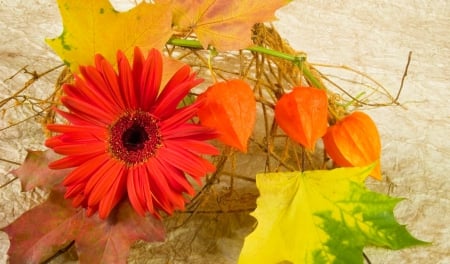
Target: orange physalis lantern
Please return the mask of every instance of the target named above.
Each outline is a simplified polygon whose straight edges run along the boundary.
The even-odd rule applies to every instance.
[[[340,120],[334,125],[328,128],[328,130],[323,139],[324,144],[326,151],[332,160],[338,165],[343,167],[364,166],[377,162],[376,166],[370,175],[377,180],[382,180],[380,163],[381,147],[380,139],[376,125],[368,115],[362,112],[354,112]]]
[[[219,133],[218,140],[225,144],[235,148],[243,152],[247,152],[247,142],[253,130],[256,116],[256,101],[252,89],[245,81],[238,79],[215,83],[211,86],[202,94],[198,96],[198,100],[206,100],[197,112],[201,123],[204,126],[216,129]]]
[[[295,87],[291,92],[282,96],[277,103],[275,107],[275,117],[277,122],[281,128],[289,137],[303,146],[307,149],[314,150],[316,141],[326,133],[327,125],[327,96],[324,90],[311,87]]]

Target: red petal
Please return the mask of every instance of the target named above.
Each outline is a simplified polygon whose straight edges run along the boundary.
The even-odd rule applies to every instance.
[[[139,215],[143,216],[145,215],[145,211],[138,197],[137,193],[139,189],[136,182],[139,176],[139,175],[134,167],[129,169],[129,171],[127,179],[127,187],[128,197],[131,204],[134,209]]]
[[[86,210],[86,216],[89,217],[90,217],[95,214],[95,212],[99,211],[98,210],[98,206],[94,206],[92,207],[87,207]]]
[[[146,208],[150,213],[154,214],[155,212],[153,202],[154,197],[153,199],[152,187],[150,184],[149,177],[151,177],[150,173],[145,165],[145,169],[142,165],[143,169],[140,179],[141,177],[141,195],[144,197]]]
[[[72,206],[74,207],[78,207],[83,204],[85,200],[85,196],[81,193],[80,192],[77,196],[72,199]]]
[[[123,90],[124,98],[124,102],[127,108],[130,109],[137,106],[137,96],[135,90],[133,77],[130,65],[128,60],[123,52],[119,51],[117,54],[118,67],[119,71],[119,81],[121,86]],[[136,58],[136,53],[135,56]]]
[[[193,153],[196,154],[216,155],[220,154],[219,150],[215,147],[205,142],[197,140],[183,139],[179,140],[165,140],[165,144],[167,147],[178,146],[184,148],[184,149]]]
[[[143,109],[147,111],[152,107],[159,92],[162,76],[162,57],[159,51],[151,49],[146,60],[145,61],[143,66],[140,84],[140,102],[139,106]]]
[[[87,128],[85,131],[81,132],[68,132],[54,137],[56,141],[52,143],[52,138],[50,138],[48,143],[50,144],[64,145],[71,144],[69,145],[84,144],[93,144],[101,142],[104,142],[104,137],[105,139],[104,131],[100,134],[95,135],[97,134],[91,133]],[[59,140],[59,144],[58,143]]]
[[[149,178],[150,186],[153,186],[152,190],[154,199],[164,211],[170,214],[172,213],[174,209],[172,205],[169,201],[173,195],[173,191],[170,189],[165,177],[162,173],[158,165],[154,160],[150,160],[146,165],[148,171],[151,176]]]
[[[106,164],[97,172],[103,174],[100,176],[98,181],[94,186],[88,197],[88,206],[93,206],[98,204],[108,193],[112,191],[113,186],[115,185],[116,181],[120,181],[120,175],[123,165],[115,160],[111,160],[110,167]],[[86,186],[86,193],[90,193],[88,189],[90,180]],[[94,174],[91,178],[97,177]]]
[[[75,125],[54,124],[49,124],[48,126],[47,124],[47,129],[51,130],[51,131],[60,133],[75,132],[80,132],[82,133],[88,131],[90,132],[88,133],[103,134],[105,133],[105,128],[103,127],[95,126]]]
[[[127,174],[126,169],[122,167],[118,173],[113,185],[105,197],[100,201],[99,208],[99,217],[102,219],[106,219],[111,211],[122,199],[125,193],[126,187],[126,182]]]
[[[95,125],[101,126],[110,124],[113,120],[115,116],[112,114],[104,111],[79,99],[74,98],[65,96],[61,100],[65,106],[75,114]]]
[[[144,166],[139,165],[136,167],[137,173],[139,176],[137,180],[137,187],[140,189],[137,189],[137,195],[141,204],[145,209],[146,206],[146,199],[144,191],[143,192],[144,186],[143,180],[147,175],[147,171],[146,171]]]
[[[99,205],[98,212],[100,218],[102,219],[106,219],[111,211],[122,199],[125,193],[126,187],[126,177],[125,173],[121,172],[122,175],[118,177],[120,177],[115,183],[114,185],[106,196],[102,200]]]
[[[202,158],[190,152],[183,149],[183,148],[171,146],[171,148],[163,148],[159,150],[160,157],[173,166],[191,175],[196,178],[204,176],[207,172],[211,172],[211,168],[205,167],[205,165]]]
[[[212,129],[200,126],[201,125],[189,124],[187,123],[174,129],[165,130],[161,127],[162,132],[164,140],[173,139],[184,139],[205,140],[212,139],[217,137],[218,135],[216,131]]]
[[[161,160],[155,159],[154,162],[156,169],[158,169],[160,174],[159,177],[163,177],[169,185],[170,195],[167,196],[172,205],[172,209],[184,209],[185,200],[182,194],[185,191],[189,193],[193,192],[192,186],[189,183],[184,175],[184,173],[180,171],[166,163],[167,167],[163,167]],[[183,191],[178,191],[177,188],[171,188],[175,185],[173,183],[174,181],[178,182],[181,178],[180,184],[184,187],[186,183],[189,187],[185,187],[186,191],[182,186]]]
[[[83,182],[88,180],[91,176],[94,173],[110,159],[107,155],[100,155],[98,156],[93,158],[89,160],[75,169],[64,179],[63,184],[63,185],[67,186]],[[53,169],[53,163],[52,163],[48,166]]]
[[[103,88],[105,89],[111,94],[114,100],[114,101],[119,108],[120,109],[125,109],[124,97],[123,96],[121,92],[121,87],[120,89],[117,75],[112,66],[109,62],[102,57],[96,56],[96,61],[97,67],[101,72],[106,84],[107,85]]]
[[[82,193],[84,193],[83,192],[85,185],[84,183],[82,183],[73,185],[67,187],[64,196],[65,199],[69,199],[74,197]]]
[[[101,183],[107,179],[107,183],[111,183],[110,176],[109,178],[110,174],[112,168],[117,165],[117,161],[112,159],[108,159],[107,161],[94,172],[88,180],[84,191],[87,196],[91,196],[94,191],[96,192],[98,191],[103,193],[104,189],[108,189],[112,186],[110,185],[103,185],[99,184]]]
[[[168,92],[169,93],[170,93],[181,83],[188,81],[193,78],[193,75],[191,75],[191,70],[189,66],[188,65],[184,65],[175,73],[167,83],[164,88],[160,93],[160,97],[166,97]]]
[[[83,98],[89,103],[94,103],[90,97],[86,96],[86,94],[82,92],[82,89],[78,88],[79,86],[83,84],[83,80],[79,78],[77,77],[79,76],[74,76],[75,80],[75,84],[74,85],[70,84],[63,84],[63,86],[62,87],[65,95],[70,97]]]
[[[88,154],[90,155],[75,155],[67,156],[63,158],[50,163],[49,166],[52,169],[64,169],[68,168],[77,167],[90,160],[102,154],[104,152],[102,151],[103,152]]]
[[[58,146],[53,147],[53,149],[56,153],[64,155],[87,155],[95,153],[98,153],[102,151],[105,152],[106,150],[105,143],[103,142],[94,142],[96,143],[82,144],[84,143],[78,144],[65,144]]]
[[[167,83],[164,90],[169,90],[174,89],[172,88],[178,85],[178,84],[183,82],[191,78],[191,68],[187,65],[183,65],[172,77]]]
[[[110,98],[105,96],[96,89],[92,89],[91,87],[88,87],[84,80],[79,78],[75,77],[75,85],[64,86],[64,90],[67,96],[76,98],[84,101],[92,105],[95,105],[103,110],[103,111],[117,114],[120,110],[115,102],[110,100]]]
[[[165,130],[172,129],[181,125],[185,123],[196,115],[198,109],[198,105],[199,104],[195,103],[183,108],[182,108],[178,110],[169,117],[161,122],[160,126],[162,130]]]
[[[144,63],[145,59],[141,51],[138,47],[135,47],[134,50],[133,66],[132,70],[134,85],[135,92],[134,93],[136,96],[140,95],[141,79],[143,68]],[[136,102],[135,106],[139,105]]]
[[[62,135],[57,135],[59,136],[55,136],[46,140],[45,142],[45,146],[51,148],[64,144],[65,144],[61,138]]]
[[[159,96],[157,102],[155,103],[155,107],[152,111],[154,115],[162,119],[164,119],[172,115],[182,99],[185,97],[192,88],[202,82],[204,80],[198,79],[194,80],[195,75],[192,75],[190,79],[184,82],[179,84],[172,89],[164,92]]]
[[[86,67],[80,67],[80,71],[86,83],[87,89],[95,90],[98,94],[105,98],[105,100],[110,101],[108,102],[116,103],[112,94],[110,93],[106,83],[102,75],[98,70],[98,69],[92,66],[88,66]],[[117,108],[119,108],[119,105],[117,105]]]
[[[162,159],[158,159],[158,162],[161,164],[157,167],[161,170],[161,174],[166,176],[164,177],[166,177],[169,184],[174,191],[178,193],[186,192],[192,196],[195,192],[192,186],[187,179],[183,172],[169,164]]]

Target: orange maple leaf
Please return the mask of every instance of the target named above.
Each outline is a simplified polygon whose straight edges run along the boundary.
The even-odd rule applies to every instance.
[[[289,2],[288,0],[257,1],[251,0],[160,0],[161,3],[171,3],[174,17],[174,23],[179,31],[195,32],[204,49],[210,45],[214,46],[217,50],[222,51],[237,50],[246,48],[252,44],[251,37],[251,29],[254,24],[271,21],[275,19],[274,14],[276,10]]]

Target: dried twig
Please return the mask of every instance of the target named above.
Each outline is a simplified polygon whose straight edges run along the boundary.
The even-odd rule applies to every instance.
[[[394,103],[398,104],[398,100],[402,91],[404,84],[404,82],[407,76],[409,66],[411,61],[412,55],[412,51],[409,51],[407,62],[405,67],[403,75],[401,81],[400,87],[393,101]]]

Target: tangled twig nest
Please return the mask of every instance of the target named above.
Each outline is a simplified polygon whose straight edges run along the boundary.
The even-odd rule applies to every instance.
[[[395,97],[391,96],[383,86],[365,74],[345,66],[337,66],[313,64],[307,61],[306,53],[296,51],[286,43],[272,26],[257,23],[253,30],[253,40],[255,45],[294,57],[294,61],[279,57],[250,50],[221,53],[215,53],[210,50],[204,50],[167,45],[165,50],[167,55],[187,63],[201,76],[210,76],[205,83],[203,88],[218,79],[225,80],[233,78],[245,79],[253,88],[258,104],[259,114],[256,127],[250,141],[249,154],[238,153],[227,147],[223,147],[221,156],[215,157],[216,172],[205,179],[205,184],[189,204],[186,210],[164,220],[171,235],[165,245],[148,245],[138,244],[137,248],[144,248],[156,254],[163,253],[167,256],[176,256],[180,258],[189,258],[195,250],[195,254],[212,253],[221,250],[215,238],[234,237],[237,232],[249,232],[254,224],[253,219],[247,214],[255,209],[258,194],[254,182],[254,173],[315,169],[321,169],[328,166],[328,161],[323,149],[319,147],[313,152],[307,151],[283,134],[274,121],[274,106],[279,98],[294,87],[318,85],[326,89],[329,100],[330,121],[345,114],[349,109],[365,106],[375,106],[398,105],[399,92]],[[45,125],[57,122],[54,107],[59,105],[62,94],[61,86],[72,81],[72,75],[67,67],[63,68],[51,93],[43,98],[33,98],[26,95],[27,89],[41,77],[61,67],[61,65],[40,74],[30,72],[25,68],[20,70],[31,75],[31,79],[19,90],[0,102],[0,108],[3,114],[18,107],[29,107],[34,114],[12,123],[0,130],[5,130],[22,123],[35,120],[42,123],[46,134]],[[328,75],[319,71],[317,67],[326,67],[347,72],[346,77]],[[370,101],[373,95],[386,99],[387,103]],[[350,89],[344,88],[338,83],[343,81],[352,85]],[[305,67],[312,76],[305,76]],[[199,93],[195,90],[193,96]],[[197,248],[196,244],[203,245]]]

